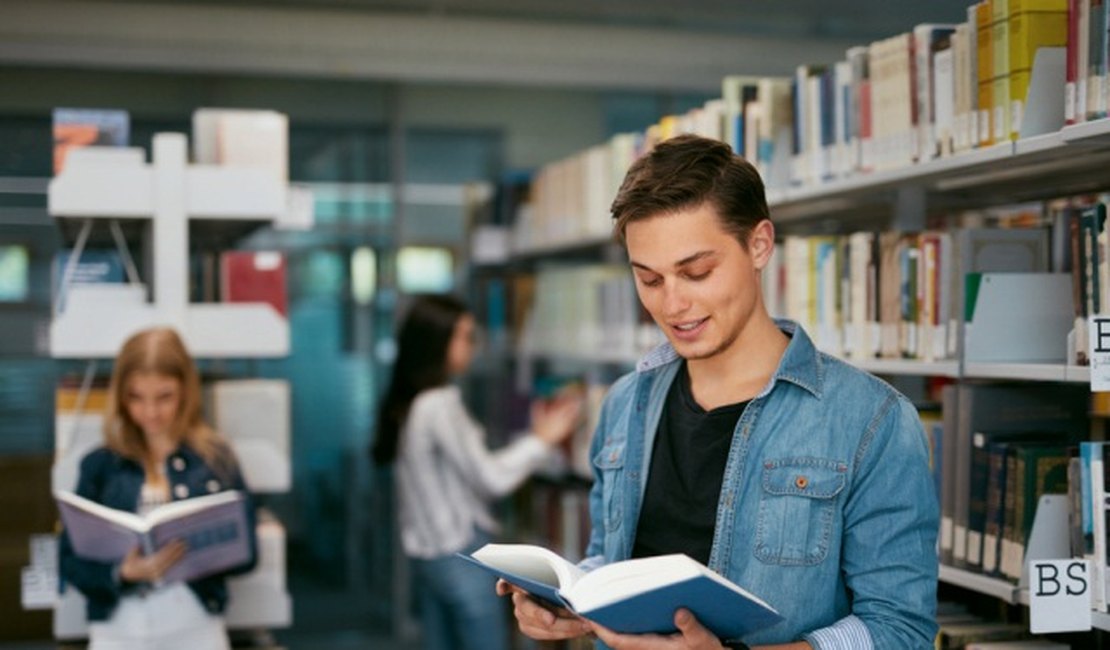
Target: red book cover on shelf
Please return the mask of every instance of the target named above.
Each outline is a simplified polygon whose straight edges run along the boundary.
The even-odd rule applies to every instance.
[[[283,316],[287,316],[286,261],[281,253],[269,251],[226,251],[221,254],[221,296],[223,302],[248,303],[266,302],[270,304]]]

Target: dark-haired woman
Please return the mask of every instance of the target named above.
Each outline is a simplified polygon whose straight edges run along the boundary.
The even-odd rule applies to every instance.
[[[373,455],[377,464],[395,463],[402,545],[412,564],[420,595],[421,619],[426,648],[500,650],[507,647],[505,612],[488,576],[454,557],[456,552],[469,553],[489,541],[498,528],[489,508],[490,501],[512,491],[537,469],[556,461],[555,447],[572,433],[580,417],[581,401],[571,396],[532,405],[530,433],[493,452],[486,447],[484,428],[474,421],[463,404],[459,389],[450,380],[466,370],[474,354],[475,319],[463,303],[447,296],[424,296],[416,298],[401,326],[398,337],[398,353],[389,387],[381,406]]]

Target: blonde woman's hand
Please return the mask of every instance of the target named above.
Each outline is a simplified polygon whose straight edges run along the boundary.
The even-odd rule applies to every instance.
[[[581,423],[583,414],[583,405],[584,399],[580,390],[566,390],[550,400],[537,400],[532,403],[531,412],[532,431],[542,441],[553,446],[558,444],[570,437]]]
[[[179,540],[175,540],[150,555],[142,555],[138,547],[133,548],[122,561],[119,570],[119,575],[121,579],[131,583],[155,582],[162,578],[166,572],[183,558],[187,550],[186,544]]]

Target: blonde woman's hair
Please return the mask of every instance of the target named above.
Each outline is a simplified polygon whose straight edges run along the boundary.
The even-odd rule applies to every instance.
[[[153,328],[138,332],[127,340],[116,357],[109,389],[109,400],[104,429],[105,446],[122,456],[138,462],[149,471],[155,469],[142,430],[131,418],[126,405],[128,383],[135,374],[152,374],[176,379],[180,382],[181,394],[180,403],[170,433],[176,443],[187,445],[203,459],[207,465],[223,478],[230,479],[236,463],[225,440],[203,420],[199,373],[181,338],[172,328]]]

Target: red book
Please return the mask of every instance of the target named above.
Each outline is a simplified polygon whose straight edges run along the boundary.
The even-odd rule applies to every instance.
[[[286,261],[281,253],[269,251],[226,251],[220,256],[221,274],[221,296],[223,302],[248,303],[269,303],[283,316],[287,316]]]

